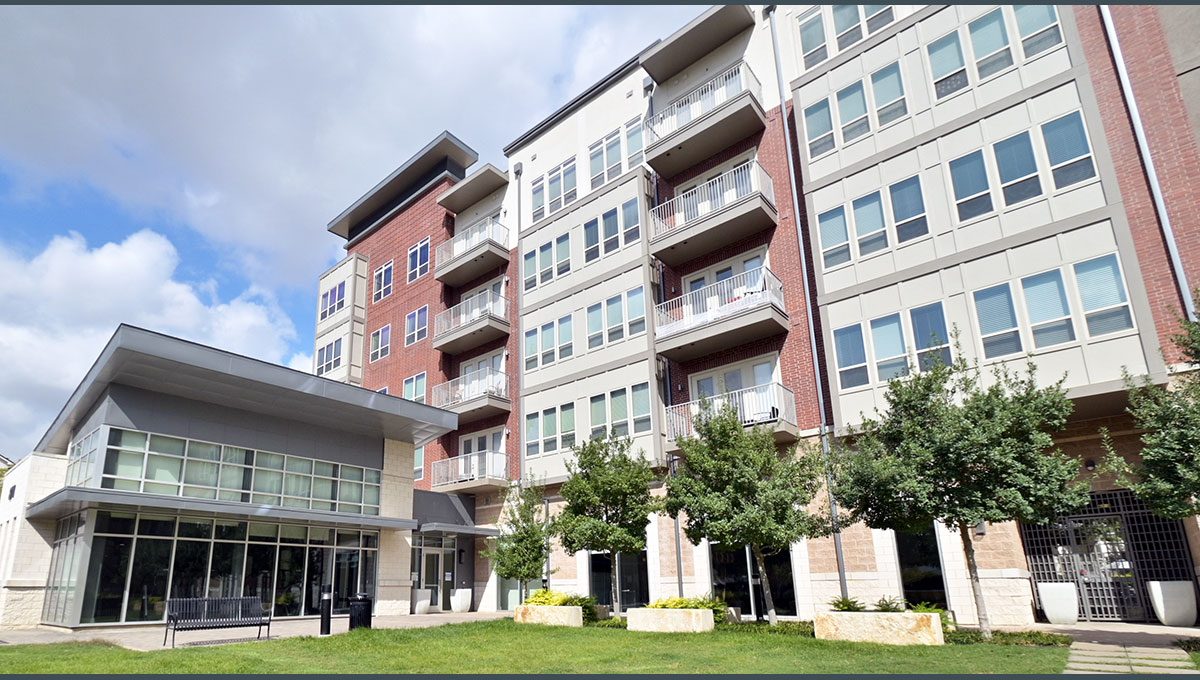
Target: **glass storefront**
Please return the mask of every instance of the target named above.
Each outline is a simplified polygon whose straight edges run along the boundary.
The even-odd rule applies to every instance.
[[[79,605],[79,624],[163,621],[167,598],[257,596],[280,617],[319,613],[321,587],[333,587],[335,614],[348,612],[349,598],[359,591],[374,595],[377,563],[378,533],[320,527],[110,511],[87,511],[59,520],[42,619],[48,623],[74,624],[74,606]],[[92,522],[90,558],[83,554],[88,523]],[[83,580],[83,588],[76,588],[77,577]]]
[[[767,618],[759,569],[747,545],[725,550],[721,544],[712,544],[710,552],[714,596],[724,600],[730,607],[739,608],[743,618]],[[783,550],[775,553],[763,555],[776,613],[781,616],[796,616],[797,609],[789,550]]]
[[[637,553],[621,553],[619,574],[620,578],[620,597],[622,610],[646,605],[649,601],[649,586],[647,554],[644,549]],[[612,606],[612,584],[613,572],[611,555],[607,553],[591,553],[590,558],[590,579],[591,593],[601,605]]]

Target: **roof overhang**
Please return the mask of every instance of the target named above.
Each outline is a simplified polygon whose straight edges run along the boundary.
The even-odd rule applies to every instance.
[[[469,175],[439,196],[437,202],[451,212],[460,213],[508,184],[508,175],[489,163]]]
[[[65,454],[73,430],[88,414],[110,385],[119,384],[269,416],[305,422],[312,425],[357,434],[423,444],[457,428],[458,416],[451,412],[173,337],[121,324],[34,450],[50,453]]]
[[[440,533],[450,535],[467,535],[493,537],[501,534],[496,528],[446,523],[430,522],[421,524],[418,530],[422,533]]]
[[[662,84],[707,54],[748,28],[754,26],[755,22],[751,9],[744,5],[718,5],[711,8],[670,36],[644,52],[640,59],[641,66],[657,83]]]
[[[25,516],[31,519],[57,519],[85,509],[106,509],[128,511],[168,512],[174,514],[255,521],[288,521],[373,529],[417,529],[418,522],[412,519],[348,514],[326,511],[306,510],[268,505],[157,495],[107,489],[80,487],[65,487],[28,506]]]
[[[478,154],[450,132],[444,131],[327,225],[329,231],[343,238],[349,238],[351,230],[360,223],[378,214],[399,197],[412,190],[448,159],[456,166],[465,169],[478,160]]]

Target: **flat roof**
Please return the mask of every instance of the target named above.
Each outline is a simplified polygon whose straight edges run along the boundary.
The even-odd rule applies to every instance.
[[[744,5],[716,5],[706,11],[667,38],[656,43],[641,54],[640,65],[657,83],[664,83],[702,57],[748,28],[754,26],[755,22],[751,9]]]
[[[26,517],[33,519],[56,519],[81,510],[95,508],[128,511],[159,511],[215,518],[227,518],[254,521],[288,521],[373,529],[417,529],[418,523],[415,519],[350,514],[328,511],[298,509],[271,505],[160,495],[118,490],[81,487],[65,487],[28,506]]]
[[[409,190],[417,188],[414,184],[436,169],[439,164],[448,158],[465,170],[478,159],[478,153],[448,131],[444,131],[329,223],[327,230],[343,238],[349,238],[351,229],[364,220],[376,214],[397,197]]]
[[[437,202],[451,212],[460,213],[509,183],[508,174],[489,163],[470,174],[438,197]]]
[[[422,444],[457,429],[458,414],[241,355],[122,323],[36,446],[38,452],[65,454],[72,431],[90,412],[109,385],[118,384],[265,415],[299,421],[339,431]]]

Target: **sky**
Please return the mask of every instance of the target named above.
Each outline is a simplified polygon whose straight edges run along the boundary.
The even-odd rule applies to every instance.
[[[480,161],[506,167],[500,148],[654,40],[668,35],[703,10],[700,6],[538,7],[0,7],[0,269],[6,277],[0,295],[0,453],[19,459],[31,450],[119,324],[128,323],[310,371],[318,275],[343,256],[342,241],[325,231],[331,219],[445,128],[480,152]]]

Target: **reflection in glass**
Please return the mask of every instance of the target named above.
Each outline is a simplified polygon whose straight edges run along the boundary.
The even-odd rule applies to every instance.
[[[302,610],[304,570],[306,548],[283,545],[279,548],[276,583],[274,616],[296,616],[301,614]]]
[[[140,538],[137,542],[129,582],[129,594],[125,617],[125,621],[158,621],[164,618],[171,549],[171,540]]]
[[[330,562],[332,558],[332,549],[326,548],[308,548],[308,566],[305,590],[306,594],[305,607],[305,613],[309,615],[316,615],[320,613],[320,607],[319,603],[321,594],[322,586],[329,585],[329,578]]]
[[[205,597],[205,586],[208,569],[208,561],[210,542],[181,540],[176,543],[171,582],[170,598],[184,598]]]
[[[91,557],[87,575],[81,617],[81,623],[99,623],[116,622],[120,620],[125,584],[133,538],[123,537],[111,537],[95,536],[92,541]]]

